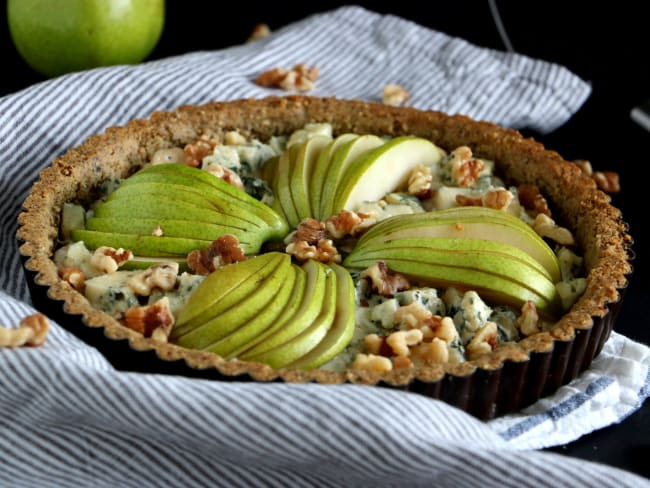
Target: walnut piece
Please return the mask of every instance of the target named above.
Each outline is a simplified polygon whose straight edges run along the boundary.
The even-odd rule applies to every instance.
[[[301,221],[286,248],[285,252],[296,257],[299,261],[305,261],[309,259],[313,259],[325,263],[329,262],[340,263],[342,258],[329,235],[325,223],[312,218],[306,218]]]
[[[391,371],[393,367],[391,360],[387,357],[371,354],[358,353],[356,356],[354,361],[351,366],[352,369],[364,370],[376,373],[385,373]]]
[[[404,275],[397,273],[389,274],[387,265],[382,261],[378,261],[378,262],[361,272],[360,277],[363,278],[370,278],[372,289],[382,296],[391,297],[399,291],[407,290],[410,288],[410,284],[408,280]]]
[[[619,177],[618,173],[611,171],[595,171],[592,176],[596,183],[599,189],[607,193],[619,193],[621,189],[620,184]]]
[[[40,313],[35,313],[25,317],[20,322],[18,328],[9,328],[0,326],[0,347],[8,347],[12,348],[24,346],[40,346],[45,342],[49,329],[49,322],[46,316]]]
[[[127,327],[141,334],[146,337],[151,337],[165,342],[169,334],[174,323],[174,318],[171,311],[168,297],[163,297],[153,304],[145,306],[133,306],[126,311],[123,316],[124,322]]]
[[[217,142],[210,139],[204,136],[202,137],[184,147],[184,152],[186,156],[185,164],[194,167],[200,167],[202,163],[203,158],[213,153]]]
[[[148,269],[140,271],[130,276],[127,281],[128,286],[138,295],[145,296],[149,296],[154,289],[158,289],[164,291],[169,291],[175,288],[179,269],[178,263],[174,262],[163,263],[149,267]]]
[[[432,177],[431,168],[422,164],[418,164],[412,171],[408,180],[408,193],[422,199],[428,198],[431,194],[431,187]]]
[[[573,245],[575,242],[571,233],[568,229],[558,226],[553,219],[544,214],[541,213],[536,216],[532,226],[536,233],[543,237],[548,238],[562,245]]]
[[[463,206],[477,206],[491,208],[498,210],[506,210],[513,200],[514,196],[510,191],[502,189],[489,191],[480,196],[469,196],[461,194],[456,195],[455,200],[458,205]]]
[[[195,250],[188,254],[187,259],[188,267],[195,273],[201,275],[206,275],[225,265],[243,261],[246,259],[244,252],[239,246],[239,242],[236,236],[229,234],[225,234],[212,242],[210,246],[204,250]]]
[[[409,356],[410,352],[409,347],[421,343],[423,339],[423,334],[421,330],[417,329],[412,329],[407,331],[403,330],[393,332],[386,337],[386,342],[391,348],[395,356]]]
[[[254,82],[260,86],[281,88],[287,91],[309,91],[313,90],[315,86],[314,82],[319,78],[319,69],[315,66],[310,67],[303,63],[297,64],[289,70],[279,67],[273,68],[263,72],[257,76]]]
[[[483,327],[476,332],[467,346],[466,351],[468,359],[473,360],[480,356],[490,353],[497,344],[498,336],[497,326],[495,322],[487,321]]]
[[[271,34],[271,31],[268,25],[264,23],[257,23],[254,27],[250,35],[247,40],[247,42],[250,42],[264,38]]]
[[[364,212],[354,212],[344,209],[339,214],[328,217],[324,222],[325,228],[330,235],[336,239],[340,239],[347,235],[355,237],[361,234],[366,230],[377,222],[376,215]]]
[[[64,266],[58,270],[59,277],[65,281],[69,283],[75,290],[79,291],[83,290],[85,282],[85,275],[81,269],[77,267],[73,266]]]
[[[410,95],[407,89],[397,84],[388,84],[383,87],[382,102],[385,104],[393,106],[401,106],[409,99]]]
[[[450,156],[451,158],[449,162],[451,166],[451,171],[453,180],[459,187],[468,187],[474,185],[485,165],[482,160],[473,158],[472,150],[467,146],[460,146],[453,150]]]
[[[535,217],[539,214],[542,214],[551,217],[551,213],[546,200],[536,185],[528,184],[521,184],[517,187],[520,204]]]
[[[532,335],[541,331],[539,324],[539,318],[535,304],[531,301],[527,301],[521,308],[521,315],[516,320],[516,324],[523,335],[528,336]]]
[[[207,172],[240,189],[244,188],[243,182],[238,174],[232,170],[219,164],[212,163],[207,165],[205,169]]]
[[[123,264],[127,261],[133,258],[132,252],[121,248],[117,249],[107,246],[101,246],[95,250],[90,260],[90,264],[99,271],[105,273],[114,273]]]

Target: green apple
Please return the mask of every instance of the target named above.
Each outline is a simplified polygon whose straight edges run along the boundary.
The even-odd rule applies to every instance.
[[[326,335],[333,323],[336,314],[337,284],[337,275],[325,265],[321,265],[326,271],[325,291],[318,316],[301,331],[294,336],[289,338],[283,343],[267,351],[249,358],[255,361],[264,363],[274,368],[281,368],[294,361],[316,347]]]
[[[244,347],[252,340],[270,327],[284,314],[291,311],[294,304],[290,303],[294,289],[298,277],[304,277],[304,273],[302,269],[296,265],[292,264],[285,278],[279,286],[277,293],[269,305],[262,310],[259,314],[249,321],[239,327],[233,332],[217,342],[205,348],[206,350],[216,353],[223,357],[227,357],[242,347]],[[259,300],[258,294],[250,296],[250,300]],[[303,287],[305,282],[301,280]]]
[[[330,214],[335,214],[344,209],[355,211],[363,202],[379,200],[389,193],[405,187],[412,170],[418,165],[431,166],[440,162],[445,156],[444,152],[429,140],[412,136],[400,136],[389,141],[361,157],[356,158],[344,168],[334,198],[327,198],[332,204]]]
[[[321,203],[319,216],[323,220],[334,214],[338,213],[339,210],[334,211],[335,203],[334,197],[339,188],[340,184],[345,184],[347,181],[345,174],[346,169],[356,160],[360,159],[368,153],[384,144],[385,140],[375,135],[362,135],[343,144],[335,150],[332,156],[324,179],[323,179],[320,199]]]
[[[307,139],[304,143],[300,144],[295,160],[291,162],[290,188],[294,206],[299,221],[314,215],[310,202],[309,185],[316,163],[323,150],[333,138],[323,135],[317,135]]]
[[[528,225],[516,217],[506,212],[489,208],[477,207],[458,207],[445,210],[402,216],[381,221],[360,238],[358,245],[363,246],[404,238],[415,237],[434,239],[442,237],[480,239],[500,242],[514,246],[527,253],[549,273],[549,278],[555,283],[561,280],[560,268],[557,256],[544,240]]]
[[[329,263],[337,278],[336,305],[336,311],[333,323],[326,335],[313,349],[286,366],[292,368],[308,370],[316,368],[328,361],[344,350],[350,342],[354,333],[355,325],[355,286],[350,274],[345,268],[333,263]]]
[[[314,165],[309,182],[309,196],[311,208],[313,213],[312,217],[320,220],[325,218],[320,216],[321,196],[327,172],[334,154],[340,147],[350,141],[359,137],[359,135],[351,133],[346,133],[338,136],[332,140],[323,150],[320,154]]]
[[[541,271],[538,264],[529,255],[514,247],[500,242],[472,239],[439,238],[435,239],[417,238],[402,238],[387,242],[365,246],[357,246],[344,262],[347,267],[363,269],[383,260],[391,271],[405,274],[410,279],[436,287],[454,286],[461,289],[474,289],[480,294],[499,303],[520,307],[528,300],[533,301],[541,313],[547,316],[554,316],[558,313],[559,298],[554,284],[546,272]]]
[[[301,265],[307,274],[307,281],[300,306],[292,317],[286,315],[272,327],[256,338],[255,344],[238,355],[238,359],[249,360],[255,360],[254,358],[286,342],[306,329],[320,314],[326,290],[327,267],[323,264],[312,259]]]
[[[74,71],[109,65],[138,63],[149,55],[158,42],[164,26],[165,10],[165,0],[7,0],[7,16],[11,37],[19,53],[31,67],[42,74],[51,77]]]
[[[208,349],[216,343],[252,321],[256,320],[261,316],[266,316],[270,307],[274,315],[280,311],[273,304],[283,283],[291,270],[291,259],[287,254],[275,262],[279,263],[267,271],[261,278],[257,280],[255,288],[245,297],[228,308],[223,310],[209,320],[196,326],[191,330],[179,336],[174,336],[174,342],[181,346],[196,349]]]
[[[174,340],[182,335],[207,322],[254,293],[258,286],[259,281],[264,280],[285,258],[283,253],[272,252],[250,258],[244,261],[228,265],[217,269],[208,275],[192,294],[183,308],[181,308],[169,339]]]

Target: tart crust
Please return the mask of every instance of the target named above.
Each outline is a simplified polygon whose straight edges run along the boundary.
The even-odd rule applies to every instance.
[[[598,189],[592,179],[583,175],[578,166],[514,130],[460,116],[354,100],[292,96],[218,102],[197,106],[182,106],[171,112],[155,112],[147,119],[134,120],[124,126],[108,128],[103,134],[95,135],[57,159],[41,173],[24,203],[24,211],[18,216],[20,251],[34,305],[64,325],[70,324],[88,340],[87,331],[106,348],[118,342],[128,345],[129,353],[135,352],[139,370],[169,372],[220,379],[378,385],[400,388],[444,400],[484,420],[526,406],[571,380],[589,366],[610,334],[632,267],[632,242],[620,211],[611,204],[610,197]],[[409,134],[427,138],[445,149],[466,145],[479,157],[495,160],[498,172],[514,183],[534,183],[549,200],[555,219],[573,231],[588,270],[586,291],[550,331],[531,336],[515,344],[500,347],[491,354],[460,364],[441,364],[428,368],[395,370],[382,375],[350,370],[339,373],[321,370],[303,371],[283,369],[275,370],[263,364],[235,360],[227,361],[214,354],[185,348],[145,338],[104,313],[91,307],[85,298],[59,277],[52,257],[56,243],[62,206],[66,201],[89,200],[104,179],[116,177],[123,178],[139,169],[159,149],[184,145],[206,134],[219,139],[232,130],[264,141],[273,135],[288,134],[311,122],[331,123],[334,133],[354,132],[393,136]]]

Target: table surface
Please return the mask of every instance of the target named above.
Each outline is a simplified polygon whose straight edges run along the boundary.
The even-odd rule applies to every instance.
[[[481,46],[504,50],[509,42],[516,52],[564,65],[592,84],[592,95],[572,119],[553,133],[544,135],[521,130],[569,159],[588,159],[595,169],[616,171],[620,176],[622,192],[613,196],[613,203],[621,209],[635,242],[635,267],[615,330],[637,341],[650,345],[650,328],[645,315],[646,301],[650,298],[648,278],[650,259],[643,251],[648,248],[647,237],[643,235],[646,203],[641,199],[649,178],[648,154],[644,150],[650,143],[650,133],[632,121],[629,114],[632,108],[650,98],[650,44],[640,2],[618,6],[619,10],[592,2],[534,2],[445,2],[423,13],[420,2],[400,1],[388,7],[381,2],[355,2],[374,11],[398,15]],[[166,24],[161,40],[149,59],[156,59],[198,50],[218,49],[244,42],[256,23],[265,23],[275,29],[311,14],[340,6],[345,2],[316,2],[284,9],[273,3],[247,4],[247,8],[218,4],[218,9],[198,15],[178,2],[168,2]],[[548,450],[613,465],[650,478],[650,403],[646,402],[640,409],[620,423],[595,432],[567,445]],[[3,55],[3,74],[0,78],[0,96],[12,93],[44,79],[23,63],[13,46],[3,17],[1,24],[0,51]],[[498,6],[499,16],[494,16],[493,5]]]

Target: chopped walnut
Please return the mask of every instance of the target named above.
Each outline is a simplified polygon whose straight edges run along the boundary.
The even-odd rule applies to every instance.
[[[411,173],[408,180],[408,193],[422,199],[427,198],[431,195],[431,187],[432,177],[431,168],[422,164],[418,164]]]
[[[354,361],[351,366],[352,369],[364,370],[376,373],[385,373],[391,371],[393,367],[391,360],[387,357],[371,354],[358,353],[356,356]]]
[[[261,86],[268,87],[277,87],[289,91],[297,90],[300,91],[311,91],[315,87],[314,83],[319,76],[319,69],[314,66],[310,68],[305,64],[298,64],[289,70],[280,67],[271,69],[263,72],[255,79],[255,83]]]
[[[470,148],[466,146],[460,146],[451,153],[450,162],[453,180],[458,186],[465,187],[471,186],[475,183],[485,166],[483,161],[479,159],[475,159]]]
[[[270,35],[271,31],[268,25],[264,23],[257,23],[254,27],[247,41],[247,42],[251,42],[257,40],[262,39]]]
[[[325,223],[312,218],[306,218],[301,221],[286,248],[285,252],[294,256],[301,261],[312,259],[325,263],[329,262],[340,263],[342,258],[329,235]]]
[[[411,348],[411,357],[420,361],[427,365],[431,365],[437,363],[445,363],[449,361],[449,349],[446,342],[438,338],[433,338],[431,342],[425,342],[417,345]]]
[[[482,328],[477,331],[467,346],[466,351],[467,357],[471,360],[488,353],[492,352],[497,343],[498,335],[497,326],[495,322],[489,321],[488,320]]]
[[[458,205],[463,206],[478,206],[496,209],[497,210],[503,210],[507,209],[514,199],[514,195],[510,191],[502,189],[489,191],[480,196],[473,197],[461,194],[456,195],[455,200]]]
[[[334,238],[339,239],[347,235],[355,237],[361,234],[366,230],[377,222],[377,217],[375,213],[358,212],[354,212],[344,209],[338,214],[327,218],[324,224],[327,231]]]
[[[574,162],[581,170],[583,174],[594,179],[599,189],[607,193],[618,193],[620,190],[619,174],[612,171],[600,171],[594,172],[592,168],[591,163],[587,160],[575,160]]]
[[[445,317],[433,316],[431,322],[431,328],[435,337],[443,340],[448,343],[449,343],[458,338],[458,332],[453,321],[452,317]]]
[[[521,308],[521,315],[516,319],[516,323],[521,333],[526,336],[532,335],[541,331],[539,324],[539,318],[535,304],[531,301],[527,301]]]
[[[184,150],[181,148],[174,147],[176,148],[169,148],[161,149],[155,152],[149,162],[153,165],[175,163],[185,164],[187,160],[187,156]]]
[[[397,356],[393,358],[393,368],[395,369],[406,368],[410,368],[414,366],[412,361],[411,360],[408,356]]]
[[[310,244],[306,241],[295,241],[286,246],[285,252],[296,257],[299,261],[305,261],[312,259],[325,263],[331,262],[336,263],[340,263],[343,259],[331,239],[321,239],[314,245]]]
[[[548,238],[562,245],[571,245],[575,243],[573,236],[569,230],[556,224],[553,219],[541,213],[536,216],[532,226],[536,233],[543,237]]]
[[[0,326],[0,347],[8,347],[12,348],[24,346],[40,346],[45,342],[49,329],[49,322],[46,316],[40,313],[35,313],[25,317],[20,322],[18,328],[9,328]]]
[[[599,189],[607,193],[616,193],[620,192],[620,184],[619,177],[618,173],[611,171],[597,171],[593,173],[593,177]]]
[[[392,297],[396,292],[410,289],[410,284],[407,278],[403,275],[399,273],[389,274],[387,265],[382,261],[380,261],[361,272],[360,277],[363,278],[369,278],[372,285],[372,289],[382,296]]]
[[[230,169],[219,164],[212,163],[207,165],[205,169],[207,172],[240,189],[244,188],[243,182],[237,173]]]
[[[421,343],[423,339],[422,331],[418,329],[412,329],[407,331],[402,330],[393,332],[386,337],[386,342],[391,348],[395,356],[408,356],[410,353],[409,347]]]
[[[70,284],[75,290],[80,291],[83,289],[85,282],[85,275],[81,269],[77,267],[73,266],[64,266],[58,270],[58,273],[61,278],[62,279]]]
[[[146,337],[151,337],[166,342],[168,336],[174,323],[174,318],[171,311],[168,297],[163,297],[153,304],[145,306],[135,306],[128,309],[123,316],[124,322],[127,327],[141,334]]]
[[[114,248],[106,246],[101,246],[95,250],[90,260],[90,264],[99,271],[105,273],[111,273],[116,271],[123,264],[129,260],[132,259],[133,255],[131,251],[120,248],[116,250]]]
[[[164,233],[160,225],[156,225],[152,231],[151,235],[156,237],[160,237],[164,235]]]
[[[237,131],[227,131],[224,136],[224,140],[226,145],[242,145],[247,142],[246,138]]]
[[[145,270],[137,272],[129,277],[127,281],[129,287],[138,295],[145,296],[149,296],[154,289],[158,289],[164,291],[169,291],[175,288],[179,267],[178,263],[174,262],[164,263],[152,266]]]
[[[184,152],[186,156],[185,164],[194,167],[200,167],[204,157],[212,154],[217,143],[204,136],[189,144],[184,147]]]
[[[201,275],[207,275],[226,264],[230,264],[242,261],[246,259],[244,252],[239,246],[239,240],[234,235],[226,234],[213,241],[211,245],[205,250],[193,250],[187,257],[187,263],[189,268],[195,273]]]
[[[536,185],[528,184],[520,184],[518,187],[518,193],[520,204],[535,217],[539,214],[543,214],[551,218],[551,213],[546,200]]]
[[[394,319],[395,323],[401,324],[409,328],[416,328],[427,325],[430,325],[432,317],[431,311],[418,302],[412,302],[399,308],[394,315]]]
[[[409,99],[410,95],[407,89],[397,84],[388,84],[383,87],[382,102],[385,104],[393,106],[401,106]]]

